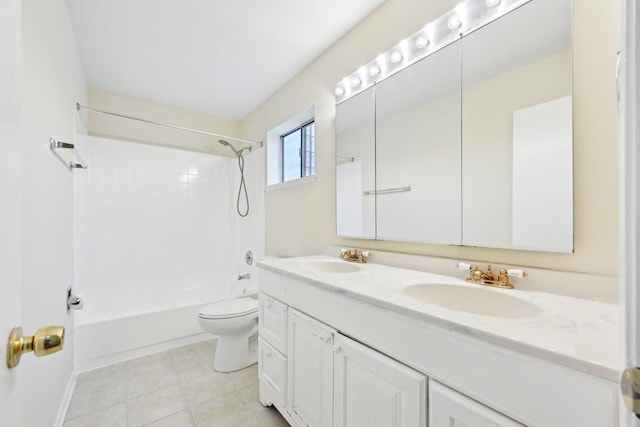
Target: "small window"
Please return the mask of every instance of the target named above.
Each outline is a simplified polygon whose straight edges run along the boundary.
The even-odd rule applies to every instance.
[[[282,166],[282,182],[286,182],[292,180],[315,175],[315,130],[314,121],[310,121],[293,130],[290,131],[280,137],[282,158],[281,162]]]
[[[316,161],[315,156],[316,152],[315,129],[315,105],[305,109],[272,129],[267,134],[266,154],[267,190],[314,182],[316,178]]]

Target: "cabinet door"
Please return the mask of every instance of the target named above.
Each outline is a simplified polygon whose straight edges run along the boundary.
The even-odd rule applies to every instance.
[[[311,318],[289,307],[288,314],[287,391],[287,409],[296,423],[313,427],[324,427],[331,426],[332,422],[333,366],[333,338],[334,330]]]
[[[334,341],[334,427],[424,427],[426,423],[426,409],[427,405],[426,388],[427,380],[425,376],[380,353],[341,335],[337,335]]]
[[[260,401],[265,405],[269,405],[274,404],[280,408],[284,408],[285,398],[286,372],[286,358],[264,340],[258,337],[258,366],[259,388]]]
[[[287,323],[286,319],[287,307],[286,305],[262,293],[259,296],[259,335],[280,352],[284,354],[286,349],[286,329]]]
[[[481,404],[474,400],[448,388],[430,379],[429,384],[429,427],[523,427],[523,425]]]

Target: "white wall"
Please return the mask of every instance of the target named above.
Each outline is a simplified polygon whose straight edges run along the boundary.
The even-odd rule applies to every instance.
[[[42,1],[26,0],[22,2],[22,60],[21,64],[22,164],[22,289],[23,295],[22,314],[24,333],[31,334],[41,326],[60,325],[66,328],[65,348],[61,352],[42,358],[25,355],[19,367],[26,392],[23,403],[21,427],[36,427],[53,425],[72,374],[73,334],[73,323],[66,313],[65,296],[67,287],[73,283],[73,199],[72,172],[60,162],[48,148],[48,138],[52,136],[63,141],[72,142],[74,133],[74,102],[85,102],[87,98],[86,83],[65,1],[61,0]]]
[[[117,113],[226,135],[239,136],[239,126],[238,122],[209,115],[136,98],[95,88],[89,88],[89,106],[96,108]],[[88,128],[91,135],[110,137],[124,140],[141,142],[151,144],[229,156],[233,154],[219,144],[216,137],[183,131],[96,113],[88,113]]]
[[[77,290],[84,298],[86,313],[78,312],[80,322],[86,321],[85,316],[101,303],[128,298],[146,297],[179,305],[203,303],[241,293],[247,282],[238,282],[236,275],[250,271],[242,258],[247,249],[252,249],[259,257],[263,252],[263,232],[261,195],[264,184],[263,168],[256,168],[254,154],[248,154],[245,166],[245,178],[250,198],[250,215],[241,219],[236,212],[236,201],[239,182],[237,159],[189,151],[79,135],[80,149],[90,168],[75,173],[75,265]],[[244,195],[240,206],[245,209]]]
[[[265,202],[266,218],[267,254],[289,256],[321,253],[325,245],[332,244],[464,259],[612,275],[618,272],[617,208],[618,204],[618,166],[617,155],[618,125],[615,96],[615,53],[619,48],[620,14],[618,1],[585,0],[573,3],[573,74],[574,104],[575,254],[555,254],[496,249],[338,239],[335,234],[335,97],[332,91],[339,80],[413,33],[423,25],[456,5],[457,1],[388,0],[360,24],[267,100],[240,124],[244,138],[262,139],[270,129],[310,105],[316,105],[317,180],[313,183],[268,192]]]

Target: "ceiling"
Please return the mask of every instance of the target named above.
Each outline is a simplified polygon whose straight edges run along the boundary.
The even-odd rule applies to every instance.
[[[88,84],[92,87],[233,120],[241,120],[381,4],[385,0],[183,0],[66,0],[75,30]]]

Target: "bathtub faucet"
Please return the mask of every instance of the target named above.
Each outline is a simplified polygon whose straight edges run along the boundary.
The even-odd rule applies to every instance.
[[[247,274],[242,274],[238,276],[238,280],[247,280],[251,278],[250,273],[245,273]]]

